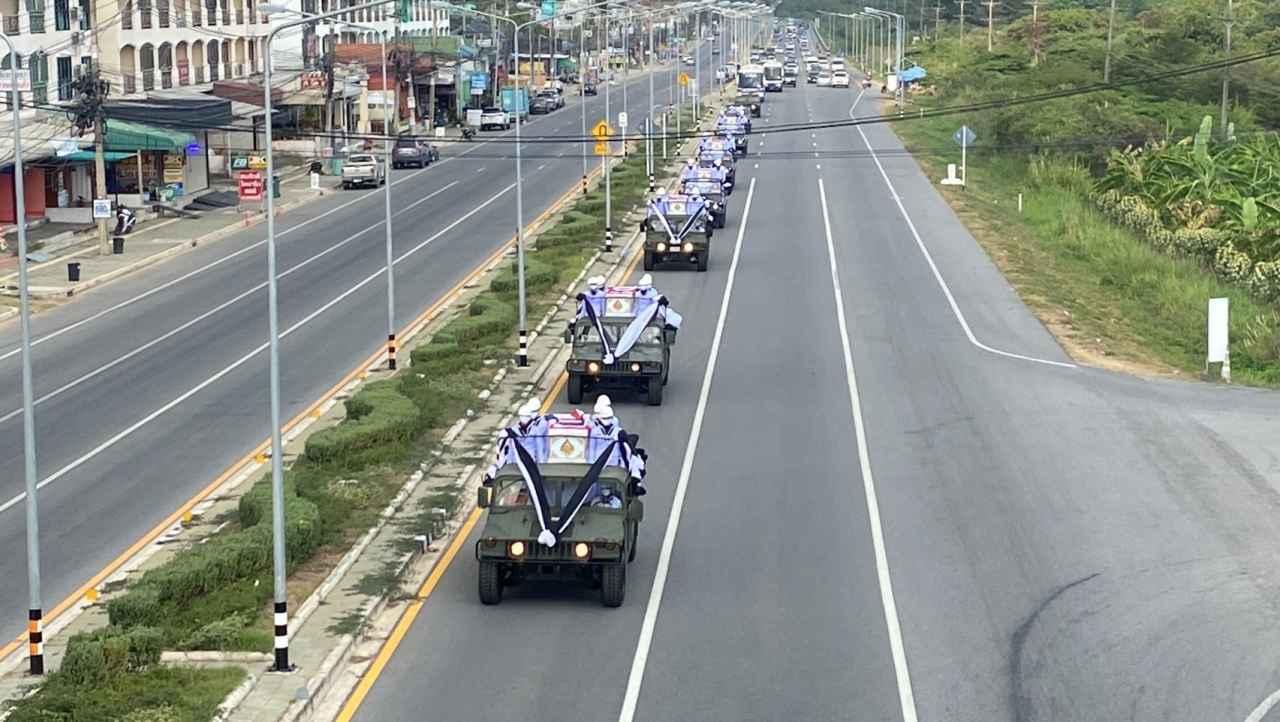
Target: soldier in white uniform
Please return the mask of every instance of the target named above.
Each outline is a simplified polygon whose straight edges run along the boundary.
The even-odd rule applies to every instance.
[[[597,400],[589,422],[588,457],[593,463],[612,441],[617,441],[606,464],[626,468],[635,486],[637,495],[643,495],[648,492],[644,485],[645,469],[645,455],[642,450],[632,449],[622,428],[620,420],[613,414],[610,397],[602,394]]]
[[[508,464],[516,463],[517,453],[507,432],[511,432],[536,463],[545,463],[549,454],[549,443],[547,437],[547,418],[540,413],[540,405],[537,399],[531,398],[518,411],[518,420],[516,424],[502,431],[495,460],[486,471],[484,478],[484,484],[491,484],[499,469]]]

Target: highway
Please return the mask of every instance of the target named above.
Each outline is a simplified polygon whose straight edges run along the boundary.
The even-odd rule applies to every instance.
[[[1136,378],[1074,365],[1018,297],[884,125],[770,134],[770,124],[833,120],[873,110],[857,91],[803,86],[770,96],[738,175],[727,228],[717,233],[709,273],[657,271],[654,283],[685,316],[663,407],[617,395],[614,410],[650,453],[646,514],[623,608],[604,609],[593,591],[554,584],[524,584],[493,608],[480,605],[470,544],[455,558],[358,709],[356,720],[874,720],[929,721],[1240,720],[1280,684],[1274,661],[1280,580],[1272,565],[1280,540],[1277,395],[1273,392]]]
[[[33,319],[37,447],[44,603],[48,611],[268,436],[265,226],[259,225],[78,297]],[[277,219],[282,341],[282,410],[286,419],[303,410],[385,341],[387,324],[382,190],[337,192]],[[516,227],[512,132],[478,134],[475,142],[449,146],[442,161],[422,170],[392,171],[397,325],[411,321],[513,237]],[[25,628],[27,601],[22,446],[17,321],[0,326],[0,373],[14,380],[0,386],[0,547],[14,551],[0,562],[0,577],[12,581],[0,587],[0,640],[12,638]],[[525,143],[524,178],[525,223],[531,221],[559,197],[580,185],[582,143]],[[532,119],[521,131],[527,136],[581,137],[580,97],[570,94],[565,109]],[[648,103],[648,77],[633,71],[627,91],[631,128],[642,124]],[[671,73],[663,68],[654,78],[656,103],[668,101]],[[588,128],[604,115],[604,87],[598,96],[587,99]],[[708,46],[702,57],[703,88],[710,88],[714,65]],[[623,109],[621,86],[609,87],[611,114]]]

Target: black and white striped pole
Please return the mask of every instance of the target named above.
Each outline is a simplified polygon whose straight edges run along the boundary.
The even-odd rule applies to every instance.
[[[613,238],[611,224],[612,215],[611,196],[611,157],[612,151],[611,128],[610,135],[605,138],[606,152],[602,157],[605,194],[606,225],[605,232],[604,252],[611,252],[613,248]],[[606,125],[610,122],[610,105],[611,83],[605,82],[604,112]],[[605,26],[605,37],[608,38],[610,20],[610,16],[607,10],[604,14]]]
[[[11,84],[13,115],[14,172],[14,187],[17,217],[21,350],[21,381],[23,421],[23,456],[24,460],[27,558],[29,592],[28,619],[29,670],[32,675],[44,675],[38,503],[38,480],[36,458],[31,350],[30,298],[28,286],[28,271],[24,177],[21,141],[20,97],[17,81]],[[1,35],[10,57],[16,57],[14,47],[8,37]]]

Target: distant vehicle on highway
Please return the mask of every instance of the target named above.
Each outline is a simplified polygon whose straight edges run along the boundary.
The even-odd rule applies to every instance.
[[[582,95],[587,96],[594,96],[598,95],[597,87],[594,83],[588,82],[582,85]]]
[[[550,102],[551,110],[558,110],[564,106],[564,99],[562,94],[555,90],[543,90],[538,93],[536,97],[545,99]]]
[[[816,85],[819,87],[831,87],[833,78],[832,74],[828,71],[824,69],[819,71],[816,78]]]
[[[438,160],[438,151],[431,145],[413,138],[401,138],[396,141],[392,156],[392,166],[397,169],[410,166],[420,168],[424,168],[432,162]]]
[[[370,154],[357,154],[349,157],[342,167],[342,188],[347,189],[362,186],[379,187],[386,181],[386,170],[385,165],[380,158]]]
[[[831,75],[830,86],[834,88],[839,87],[847,88],[850,87],[850,78],[847,72],[842,70],[837,70]]]
[[[556,108],[554,101],[546,97],[539,95],[532,100],[529,107],[529,111],[530,115],[548,114]]]
[[[685,66],[694,66],[696,63],[694,57],[689,55],[687,55],[682,58],[682,61]]]

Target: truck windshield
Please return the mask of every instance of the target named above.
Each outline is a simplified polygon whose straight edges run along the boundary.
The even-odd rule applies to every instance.
[[[503,508],[514,508],[530,506],[532,502],[523,478],[516,478],[505,483],[495,495],[493,506]],[[621,508],[621,490],[616,481],[601,479],[587,495],[586,506],[594,508]],[[568,501],[576,489],[579,482],[577,478],[544,478],[544,488],[548,496],[547,503],[551,510],[558,510]],[[611,493],[607,495],[599,493],[602,488],[608,488]],[[609,503],[611,497],[619,501]]]
[[[740,90],[746,90],[759,89],[763,87],[763,77],[761,73],[755,72],[739,72],[737,84]]]
[[[771,80],[778,80],[782,79],[783,73],[781,66],[765,66],[764,71],[766,79]]]

